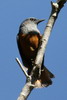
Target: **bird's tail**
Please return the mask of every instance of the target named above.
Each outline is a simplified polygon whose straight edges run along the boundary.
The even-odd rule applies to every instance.
[[[35,87],[37,88],[46,87],[52,84],[52,82],[51,78],[54,78],[54,76],[46,67],[43,67],[42,71],[41,69],[41,75],[39,79],[35,81]]]

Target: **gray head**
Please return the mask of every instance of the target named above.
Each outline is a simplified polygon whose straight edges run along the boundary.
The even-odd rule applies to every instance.
[[[33,18],[29,18],[25,20],[21,23],[19,31],[25,34],[26,34],[32,31],[36,31],[36,32],[40,33],[40,32],[37,27],[37,25],[41,22],[45,20],[43,19],[39,19]]]

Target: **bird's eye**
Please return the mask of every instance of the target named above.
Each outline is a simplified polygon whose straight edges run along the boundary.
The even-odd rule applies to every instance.
[[[33,18],[29,19],[32,21],[33,21]]]
[[[34,21],[37,19],[32,18],[29,20]]]

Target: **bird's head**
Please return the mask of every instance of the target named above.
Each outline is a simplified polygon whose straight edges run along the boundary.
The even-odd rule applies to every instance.
[[[32,31],[36,31],[36,32],[40,33],[40,32],[37,27],[37,25],[41,22],[45,20],[43,19],[39,19],[33,18],[29,18],[25,20],[21,23],[20,28],[20,30],[21,32],[26,34]]]

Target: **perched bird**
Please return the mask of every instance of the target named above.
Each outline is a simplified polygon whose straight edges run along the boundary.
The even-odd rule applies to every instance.
[[[33,67],[33,63],[34,64],[37,53],[41,38],[42,38],[42,34],[41,36],[39,29],[38,30],[37,26],[40,22],[45,21],[43,19],[29,18],[25,20],[21,23],[21,24],[19,28],[19,33],[17,35],[17,42],[20,55],[23,63],[26,68],[28,68],[28,73],[30,76]],[[37,79],[35,83],[36,87],[46,87],[52,84],[52,82],[51,78],[55,77],[54,76],[44,65],[44,60],[43,60],[41,68],[41,75],[39,79],[38,80]]]

